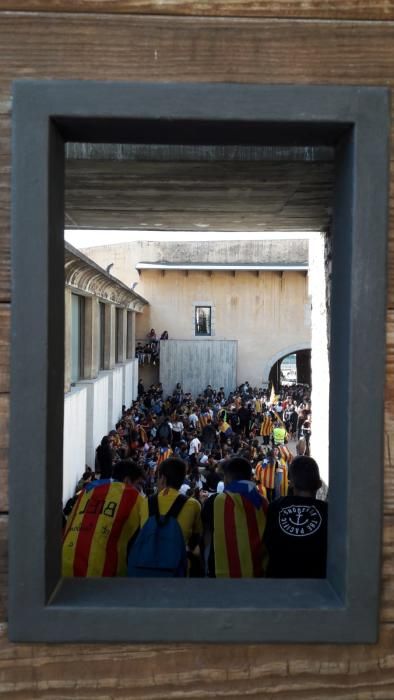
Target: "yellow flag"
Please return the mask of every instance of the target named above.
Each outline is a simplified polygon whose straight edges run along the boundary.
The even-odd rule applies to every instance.
[[[270,397],[270,402],[271,404],[275,403],[276,398],[276,394],[274,386],[274,384],[272,384],[271,392]]]

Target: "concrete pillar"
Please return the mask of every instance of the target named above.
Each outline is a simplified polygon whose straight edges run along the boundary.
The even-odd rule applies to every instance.
[[[65,290],[65,348],[64,383],[64,392],[66,393],[70,391],[71,385],[71,310],[72,294],[71,289],[66,287]]]

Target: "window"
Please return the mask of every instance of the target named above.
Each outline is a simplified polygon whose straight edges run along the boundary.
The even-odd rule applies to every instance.
[[[134,337],[134,329],[133,325],[134,321],[134,315],[132,311],[127,311],[127,318],[126,341],[126,359],[134,359],[135,355],[134,344],[135,346]]]
[[[123,360],[122,345],[123,337],[123,325],[122,327],[123,319],[123,310],[117,307],[115,310],[115,362],[120,364]]]
[[[222,642],[371,642],[376,641],[380,587],[380,564],[384,363],[389,111],[386,88],[340,87],[121,83],[78,81],[22,81],[15,83],[13,98],[13,336],[10,468],[10,544],[9,635],[13,641]],[[182,143],[182,139],[198,139],[200,144],[246,144],[252,135],[265,144],[333,144],[336,154],[336,174],[332,260],[331,326],[330,459],[331,468],[327,580],[176,580],[169,585],[159,579],[151,579],[147,587],[137,580],[65,579],[60,578],[61,515],[59,511],[62,451],[64,356],[64,181],[64,141]],[[29,414],[29,431],[19,431]],[[333,397],[341,402],[341,411],[334,410]],[[37,508],[30,509],[32,496]]]
[[[211,336],[211,306],[195,306],[195,336]]]
[[[99,370],[105,370],[105,326],[106,328],[105,319],[105,305],[103,302],[99,302]]]
[[[84,377],[84,373],[84,313],[85,309],[84,305],[85,299],[81,295],[72,294],[71,319],[71,383],[74,384]]]

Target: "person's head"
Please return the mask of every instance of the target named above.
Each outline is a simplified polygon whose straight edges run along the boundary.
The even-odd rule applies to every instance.
[[[289,478],[293,486],[295,495],[301,492],[309,495],[314,496],[319,488],[323,485],[320,477],[319,468],[316,462],[313,458],[306,456],[296,456],[289,467]]]
[[[161,463],[159,467],[158,482],[160,488],[170,487],[179,490],[185,479],[186,473],[186,465],[184,461],[176,457],[170,457]]]
[[[230,483],[231,481],[250,480],[252,476],[252,470],[251,465],[249,461],[243,457],[232,457],[232,458],[224,462],[223,467],[224,475],[224,479],[225,483]]]
[[[138,490],[142,489],[145,482],[145,475],[143,467],[131,459],[125,459],[117,462],[113,467],[113,471],[112,478],[117,481],[120,481],[133,486]]]

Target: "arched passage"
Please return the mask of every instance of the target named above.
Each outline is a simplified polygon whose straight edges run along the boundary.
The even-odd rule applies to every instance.
[[[280,364],[284,358],[292,354],[296,354],[298,382],[311,385],[311,365],[310,361],[311,355],[311,345],[310,340],[292,345],[281,349],[273,356],[267,360],[263,369],[263,383],[269,384],[272,380],[277,388],[280,376]]]

